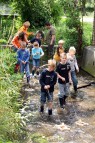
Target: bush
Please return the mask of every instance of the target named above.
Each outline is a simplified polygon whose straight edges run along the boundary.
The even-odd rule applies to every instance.
[[[21,105],[21,103],[18,103],[18,98],[20,95],[21,80],[21,76],[18,74],[14,74],[14,71],[15,57],[14,53],[11,53],[9,49],[2,49],[4,50],[0,50],[0,84],[0,124],[0,142],[4,143],[5,142],[10,141],[14,143],[21,143],[22,136],[24,133],[25,132],[21,130],[20,122],[21,124],[20,114],[17,114]]]

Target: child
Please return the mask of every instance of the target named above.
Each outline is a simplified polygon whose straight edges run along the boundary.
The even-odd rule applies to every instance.
[[[17,52],[17,56],[18,60],[20,63],[20,67],[21,73],[25,74],[24,73],[24,69],[25,70],[27,79],[27,83],[29,83],[30,79],[30,75],[29,66],[29,56],[30,56],[29,52],[26,48],[26,42],[22,42],[21,45],[21,50],[20,48]]]
[[[43,50],[41,50],[43,49],[39,47],[39,44],[36,40],[33,44],[32,52],[33,62],[32,76],[34,77],[35,70],[38,77],[39,75],[39,69],[40,63],[40,59],[44,54]]]
[[[31,22],[27,21],[25,22],[24,22],[22,27],[17,31],[20,32],[24,32],[26,37],[26,40],[28,40],[28,36],[33,35],[35,34],[32,32],[28,32],[28,28],[30,27],[30,23]]]
[[[60,54],[63,53],[64,53],[64,48],[63,47],[64,41],[63,40],[59,40],[57,49],[55,53],[53,58],[57,61],[55,62],[60,62]]]
[[[44,105],[46,101],[47,98],[48,101],[48,115],[51,116],[52,114],[52,106],[53,98],[54,86],[56,83],[57,79],[57,75],[55,71],[54,71],[56,64],[55,60],[51,60],[53,59],[49,60],[48,61],[48,68],[43,70],[40,77],[41,91],[41,95],[40,102],[41,100],[40,112],[43,113],[44,111]]]
[[[76,56],[75,55],[76,51],[75,47],[71,47],[70,46],[69,51],[67,54],[67,58],[69,65],[70,63],[71,69],[71,76],[72,80],[75,93],[77,93],[77,85],[78,83],[76,75],[75,70],[78,72],[79,72],[79,68],[77,63]]]
[[[70,68],[70,64],[67,63],[67,57],[66,53],[62,53],[60,58],[61,60],[59,64],[57,66],[56,70],[58,78],[59,88],[59,93],[60,91],[59,95],[59,99],[60,107],[63,108],[65,107],[66,101],[67,96],[68,98],[69,90],[69,82],[71,82]]]

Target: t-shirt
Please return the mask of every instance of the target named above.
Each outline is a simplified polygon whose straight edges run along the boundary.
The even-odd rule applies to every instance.
[[[53,92],[54,90],[54,85],[56,84],[57,80],[57,75],[55,71],[50,71],[52,72],[48,71],[48,69],[46,69],[42,71],[40,78],[41,90],[42,92],[46,92],[46,89],[44,89],[45,84],[46,85],[50,85],[49,92]]]
[[[70,82],[69,81],[69,75],[68,74],[70,70],[71,70],[70,65],[69,63],[63,64],[59,63],[57,66],[56,71],[59,75],[65,78],[65,81],[62,81],[62,79],[58,78],[58,83],[62,84]]]
[[[34,48],[36,47],[32,48],[32,53],[33,59],[40,59],[40,56],[44,53],[42,49],[43,48],[38,47],[40,48]]]
[[[51,27],[48,32],[46,36],[46,44],[48,44],[49,45],[51,41],[52,35],[55,35],[55,28],[53,27]],[[55,41],[54,39],[54,41],[53,44]]]

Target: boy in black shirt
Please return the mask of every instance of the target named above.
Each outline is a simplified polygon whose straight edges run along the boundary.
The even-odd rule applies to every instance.
[[[69,93],[69,82],[71,82],[71,76],[70,72],[71,68],[70,69],[70,64],[67,63],[67,57],[66,53],[62,53],[60,59],[61,57],[61,62],[57,65],[56,72],[57,72],[59,87],[59,99],[60,107],[63,108],[64,108],[64,107],[66,103],[66,99]]]
[[[48,61],[48,68],[42,71],[40,78],[41,89],[41,93],[40,102],[41,100],[40,112],[43,113],[44,111],[44,105],[46,101],[47,98],[48,101],[48,114],[49,116],[52,115],[52,106],[53,98],[54,86],[56,83],[57,79],[57,75],[55,71],[54,71],[56,64],[55,60],[51,60],[53,59],[49,60]]]

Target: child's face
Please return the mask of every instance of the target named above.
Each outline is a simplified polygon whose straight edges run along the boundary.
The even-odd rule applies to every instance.
[[[61,56],[60,60],[61,58],[61,63],[64,64],[67,62],[67,57],[65,56]]]
[[[54,71],[55,67],[50,65],[48,67],[49,72],[50,71]]]
[[[22,46],[21,49],[25,49],[25,46]]]
[[[64,46],[62,45],[64,44],[60,43],[57,45],[61,48]]]
[[[34,47],[37,48],[40,46],[38,44],[34,44]]]
[[[70,50],[69,53],[72,57],[75,55],[75,51],[74,50]]]

